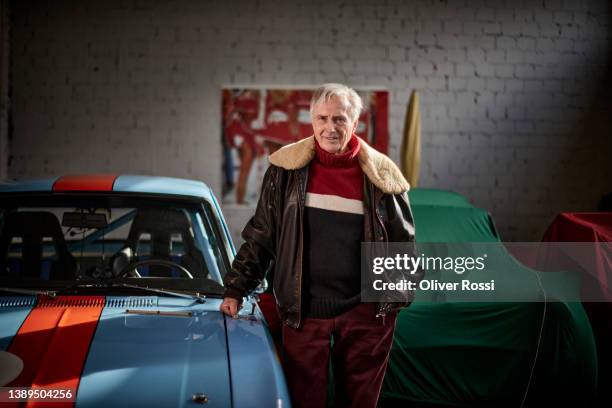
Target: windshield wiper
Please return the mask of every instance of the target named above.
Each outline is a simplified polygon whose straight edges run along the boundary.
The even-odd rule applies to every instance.
[[[60,292],[81,288],[121,288],[138,289],[144,291],[152,292],[160,294],[193,300],[195,300],[199,303],[205,303],[207,297],[198,293],[193,295],[167,290],[162,288],[158,289],[145,286],[134,285],[125,283],[92,282],[87,283],[84,283],[75,285],[71,285],[60,290]]]
[[[142,286],[123,283],[116,283],[111,285],[113,287],[118,287],[138,289],[166,295],[195,300],[199,303],[205,303],[207,296],[201,295],[197,292],[193,295],[168,290],[161,288],[159,289],[146,286]]]
[[[54,291],[38,290],[32,289],[16,288],[4,287],[0,287],[0,291],[26,295],[36,296],[37,295],[42,295],[52,297],[56,297],[58,292]]]

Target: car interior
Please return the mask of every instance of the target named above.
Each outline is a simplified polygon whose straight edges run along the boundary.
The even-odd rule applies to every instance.
[[[188,210],[181,208],[144,208],[126,209],[111,224],[106,221],[94,228],[92,221],[99,222],[100,211],[84,209],[50,209],[46,211],[22,208],[4,211],[0,220],[0,275],[46,280],[70,280],[84,276],[97,278],[118,276],[135,277],[195,278],[209,277],[204,256],[197,243]]]

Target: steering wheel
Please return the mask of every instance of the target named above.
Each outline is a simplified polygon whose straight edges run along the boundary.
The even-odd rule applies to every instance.
[[[184,274],[190,279],[194,279],[193,275],[183,266],[175,262],[169,260],[158,258],[152,258],[130,263],[117,274],[116,277],[122,277],[126,275],[129,271],[134,271],[137,278],[142,276],[137,272],[136,268],[146,265],[160,265],[165,266],[169,268],[175,268],[179,270]]]

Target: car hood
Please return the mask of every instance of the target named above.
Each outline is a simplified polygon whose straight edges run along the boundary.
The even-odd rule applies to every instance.
[[[0,308],[0,347],[23,358],[24,370],[10,386],[26,385],[39,386],[68,387],[76,390],[76,406],[195,406],[192,397],[198,393],[208,400],[206,406],[219,407],[231,406],[226,330],[223,317],[219,312],[219,300],[211,299],[202,304],[186,299],[159,297],[61,297],[50,301],[17,305],[5,303]]]

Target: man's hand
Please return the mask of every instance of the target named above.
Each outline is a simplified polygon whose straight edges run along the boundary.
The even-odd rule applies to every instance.
[[[220,307],[221,312],[233,318],[237,318],[237,314],[239,309],[240,309],[240,302],[237,300],[233,298],[227,297],[225,297]]]

